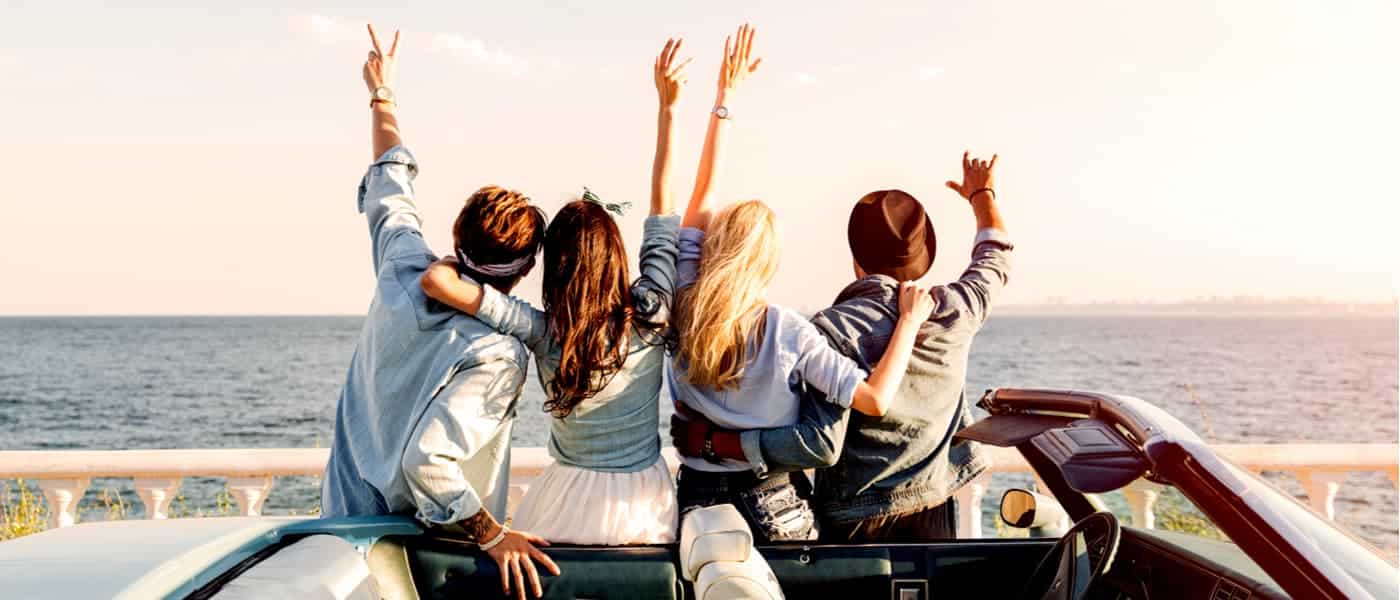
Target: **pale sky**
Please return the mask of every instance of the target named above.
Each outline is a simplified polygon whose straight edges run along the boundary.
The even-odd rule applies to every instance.
[[[367,93],[358,73],[368,48],[363,22],[404,30],[397,87],[404,138],[422,163],[418,187],[427,238],[440,253],[450,248],[450,224],[462,200],[480,185],[495,183],[524,190],[551,212],[587,185],[606,199],[637,202],[622,226],[635,249],[647,200],[655,121],[651,60],[669,35],[686,37],[684,54],[696,57],[678,114],[677,199],[688,198],[724,35],[746,19],[757,25],[762,67],[731,106],[736,121],[720,197],[765,199],[783,219],[784,258],[769,299],[809,310],[827,304],[851,276],[844,232],[850,205],[866,191],[899,186],[920,198],[933,216],[941,247],[930,282],[951,279],[964,267],[974,229],[970,210],[942,182],[957,175],[961,151],[999,155],[999,198],[1018,251],[1006,303],[1248,296],[1389,300],[1396,295],[1400,78],[1400,7],[1386,0],[1123,2],[523,2],[391,7],[389,3],[227,2],[116,9],[103,3],[3,1],[0,36],[1,163],[0,314],[363,314],[373,292],[366,227],[355,207],[355,188],[369,158]],[[537,300],[537,274],[520,291]]]

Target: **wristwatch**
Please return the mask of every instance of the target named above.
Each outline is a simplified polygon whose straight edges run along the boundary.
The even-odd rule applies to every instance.
[[[391,104],[395,104],[396,102],[395,96],[391,88],[384,86],[379,86],[372,91],[372,98],[370,102],[371,107],[378,103],[383,102]]]
[[[717,118],[722,119],[730,119],[730,112],[728,108],[722,105],[713,108],[713,113]]]
[[[721,463],[720,457],[716,454],[713,443],[713,436],[715,432],[713,428],[707,428],[702,447],[702,458],[710,463],[717,464]]]

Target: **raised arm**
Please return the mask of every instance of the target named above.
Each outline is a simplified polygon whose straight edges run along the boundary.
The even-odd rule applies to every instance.
[[[971,262],[959,279],[935,291],[949,300],[959,302],[970,322],[981,324],[986,320],[995,299],[1007,283],[1010,269],[1011,245],[999,209],[996,195],[994,171],[998,155],[993,155],[990,161],[969,158],[969,153],[965,152],[962,163],[963,177],[961,182],[948,181],[946,185],[968,201],[975,215],[978,231],[975,238]]]
[[[695,185],[681,226],[705,230],[712,215],[716,210],[712,199],[713,183],[717,178],[728,130],[732,123],[731,114],[737,88],[745,78],[756,70],[762,59],[756,58],[750,60],[755,30],[746,23],[739,28],[735,35],[726,38],[724,54],[720,68],[717,93],[714,106],[711,113],[695,181]]]
[[[688,58],[678,64],[675,60],[683,41],[679,39],[668,39],[667,43],[654,62],[654,77],[659,99],[656,147],[652,175],[650,215],[667,215],[673,212],[674,204],[670,178],[672,141],[674,132],[673,109],[687,80],[684,69],[692,60]]]
[[[389,257],[430,252],[421,235],[421,219],[415,206],[413,183],[419,169],[411,153],[402,146],[394,113],[393,93],[388,86],[392,84],[395,67],[398,36],[397,32],[389,53],[382,53],[376,32],[370,26],[372,48],[363,68],[363,78],[371,93],[372,135],[373,161],[361,181],[358,193],[358,208],[366,217],[372,244],[372,260],[376,273]]]
[[[372,146],[373,158],[377,159],[391,148],[402,145],[395,113],[396,105],[392,88],[396,72],[397,48],[399,43],[400,33],[395,31],[393,41],[387,53],[383,51],[374,26],[371,24],[367,26],[373,47],[363,68],[363,78],[371,94],[372,120]]]

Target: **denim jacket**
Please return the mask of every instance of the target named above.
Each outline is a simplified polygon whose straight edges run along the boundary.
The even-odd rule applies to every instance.
[[[650,329],[633,329],[625,362],[596,394],[579,403],[566,417],[550,419],[549,453],[558,463],[601,472],[637,472],[652,466],[660,457],[659,419],[660,395],[666,359],[665,343],[676,280],[679,216],[667,215],[646,218],[640,260],[640,275],[630,287],[635,320],[645,321]],[[500,331],[519,339],[534,352],[540,384],[546,389],[557,371],[562,352],[550,328],[548,314],[523,301],[483,285],[483,297],[477,317]]]
[[[797,424],[787,427],[745,431],[741,435],[744,452],[758,474],[818,467],[814,501],[821,519],[834,523],[849,523],[877,517],[906,514],[939,505],[989,466],[975,442],[954,442],[951,435],[972,421],[964,390],[967,361],[972,340],[985,321],[994,299],[1006,283],[1011,246],[999,230],[984,230],[978,233],[970,266],[957,281],[932,289],[936,305],[930,318],[922,326],[899,393],[884,418],[870,417],[813,397],[803,402]],[[834,304],[811,319],[833,346],[869,370],[881,359],[898,319],[898,281],[876,274],[855,281],[840,293]]]
[[[360,209],[368,220],[375,276],[375,295],[365,320],[338,403],[331,452],[322,483],[322,515],[328,517],[399,513],[413,514],[426,525],[455,523],[485,508],[498,520],[504,520],[508,489],[510,437],[517,402],[526,372],[526,350],[517,339],[498,333],[480,321],[426,298],[418,279],[436,258],[421,235],[421,220],[413,200],[412,182],[418,167],[409,151],[399,146],[385,152],[367,171],[359,190]]]

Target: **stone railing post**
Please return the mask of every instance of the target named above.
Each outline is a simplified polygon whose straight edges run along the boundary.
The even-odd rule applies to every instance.
[[[982,526],[983,516],[983,500],[986,492],[985,477],[980,477],[964,485],[953,494],[957,501],[957,538],[983,538]]]
[[[1330,520],[1335,520],[1335,498],[1347,474],[1342,472],[1299,470],[1294,472],[1307,493],[1309,504],[1318,512]]]
[[[238,515],[243,516],[259,516],[273,483],[273,479],[269,475],[260,477],[232,477],[227,479],[227,486],[238,507]]]
[[[145,506],[145,518],[150,519],[168,519],[168,509],[175,496],[180,484],[180,478],[136,478],[133,482],[134,490]]]
[[[49,528],[59,528],[71,526],[76,522],[76,512],[78,504],[89,485],[89,479],[85,478],[76,479],[43,479],[36,481],[45,498],[49,511]]]
[[[1122,489],[1124,498],[1128,502],[1132,517],[1132,525],[1144,529],[1155,529],[1155,522],[1154,507],[1160,493],[1161,486],[1139,480]]]

